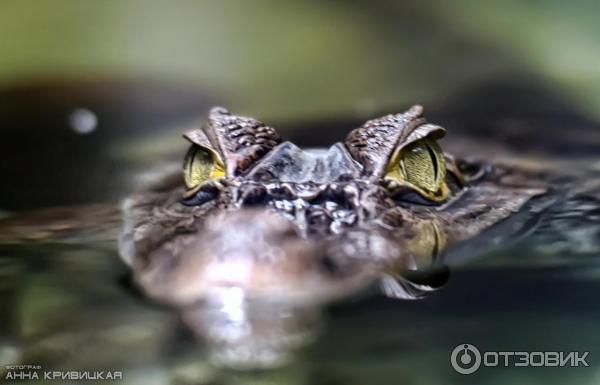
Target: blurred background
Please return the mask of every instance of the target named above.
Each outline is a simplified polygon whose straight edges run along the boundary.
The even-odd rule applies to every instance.
[[[494,134],[511,143],[554,147],[572,153],[598,148],[597,122],[600,117],[600,5],[596,0],[560,1],[372,1],[366,2],[322,1],[174,1],[109,0],[100,2],[5,0],[0,3],[0,124],[2,128],[0,209],[11,210],[74,203],[115,200],[131,188],[131,174],[151,168],[156,161],[185,150],[180,133],[201,123],[210,105],[224,105],[235,113],[255,116],[278,128],[283,136],[305,145],[324,145],[341,139],[353,126],[379,114],[402,111],[415,102],[425,105],[431,121],[442,119],[449,130],[487,138]],[[548,130],[559,138],[546,145]],[[571,132],[584,129],[574,145]],[[535,131],[534,140],[522,133]]]
[[[305,146],[322,146],[343,139],[349,130],[373,117],[404,110],[416,102],[424,105],[428,119],[449,129],[442,148],[457,155],[492,158],[498,154],[544,161],[565,157],[583,162],[597,173],[600,168],[600,2],[594,0],[312,1],[1,0],[0,5],[0,218],[23,210],[97,202],[116,202],[168,162],[180,162],[187,146],[180,134],[203,123],[210,106],[223,105],[236,114],[254,116],[277,128],[282,137]],[[600,383],[598,361],[600,307],[597,294],[600,289],[598,211],[597,200],[574,202],[556,215],[557,230],[530,245],[518,242],[495,251],[473,246],[482,256],[480,266],[453,269],[447,288],[423,301],[394,301],[378,297],[335,307],[328,315],[328,325],[305,358],[285,370],[260,376],[256,372],[219,382],[176,315],[144,300],[131,286],[127,269],[111,247],[24,242],[0,251],[0,379],[4,364],[20,362],[67,370],[119,368],[125,370],[127,383],[156,384],[413,384]],[[469,341],[483,349],[591,351],[590,368],[504,369],[482,371],[478,376],[459,376],[450,368],[449,355],[453,347]],[[102,222],[86,208],[77,211],[90,222]],[[25,215],[25,224],[37,224],[38,217]]]

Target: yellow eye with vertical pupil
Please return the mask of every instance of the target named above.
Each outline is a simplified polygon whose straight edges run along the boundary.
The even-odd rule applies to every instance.
[[[393,156],[387,167],[386,179],[388,178],[403,182],[409,185],[426,198],[435,201],[440,201],[445,200],[448,194],[448,189],[445,183],[446,170],[446,166],[443,152],[435,140],[428,138],[424,138],[408,145],[398,150]]]
[[[193,189],[199,186],[206,181],[213,179],[221,178],[225,176],[225,169],[220,159],[217,154],[210,150],[194,144],[190,148],[185,156],[183,170],[185,184],[188,189]]]

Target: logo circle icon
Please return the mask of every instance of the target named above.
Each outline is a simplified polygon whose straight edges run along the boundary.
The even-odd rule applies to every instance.
[[[467,375],[476,372],[479,368],[481,364],[481,354],[479,350],[474,346],[470,344],[460,344],[454,348],[451,354],[451,362],[453,369],[457,372],[461,374]]]

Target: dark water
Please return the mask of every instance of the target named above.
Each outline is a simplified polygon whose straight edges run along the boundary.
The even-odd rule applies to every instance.
[[[454,105],[433,107],[431,121],[447,122],[463,140],[448,141],[448,147],[464,151],[464,143],[479,143],[500,152],[510,149],[522,152],[528,139],[533,144],[527,148],[539,158],[565,159],[563,167],[574,167],[582,174],[575,185],[583,191],[574,197],[558,192],[552,210],[526,218],[528,231],[515,236],[506,222],[472,241],[447,251],[446,259],[450,274],[446,285],[422,299],[411,301],[392,300],[372,291],[324,309],[321,320],[313,325],[313,336],[286,366],[268,371],[237,371],[217,368],[209,363],[206,345],[185,326],[178,313],[146,300],[132,285],[127,271],[111,243],[79,244],[23,242],[0,247],[0,373],[5,380],[7,364],[36,364],[44,370],[122,370],[126,384],[425,384],[462,383],[593,384],[600,383],[600,303],[597,298],[600,291],[600,209],[597,183],[600,169],[591,138],[598,128],[540,90],[490,87],[493,91],[475,90]],[[95,104],[108,100],[98,96],[73,103],[59,97],[51,109],[32,91],[23,108],[36,101],[46,117],[54,117],[43,140],[31,140],[36,135],[22,131],[31,125],[26,114],[9,125],[3,145],[4,157],[17,165],[5,179],[12,187],[2,189],[2,208],[8,212],[45,206],[113,200],[127,191],[135,175],[176,155],[180,144],[169,145],[165,150],[141,140],[151,136],[162,142],[165,131],[176,136],[183,125],[199,120],[187,103],[173,103],[181,93],[164,94],[154,102],[132,97],[136,101],[120,112],[106,103],[102,109]],[[450,356],[455,346],[468,343],[483,351],[542,351],[587,352],[588,367],[482,367],[473,375],[460,375],[451,367]],[[320,137],[326,142],[355,125],[338,118],[329,122],[291,122],[283,129],[293,140],[309,145],[318,144]],[[74,133],[67,117],[77,106],[94,110],[101,125],[89,136]],[[544,98],[545,104],[531,103],[517,112],[506,109],[506,97],[524,101]],[[167,114],[155,109],[152,117],[140,112],[165,100],[172,102]],[[64,143],[68,157],[44,147],[49,143]],[[203,95],[186,93],[180,99],[203,103]],[[25,177],[42,185],[32,195]],[[122,134],[123,123],[132,121],[138,125]],[[560,129],[566,121],[574,128],[567,136]],[[540,136],[540,126],[552,134]],[[142,144],[147,151],[135,152]],[[477,113],[462,114],[466,108]],[[327,125],[331,130],[317,129]]]
[[[327,310],[312,344],[301,350],[294,361],[281,369],[251,373],[218,370],[208,364],[204,347],[184,326],[175,312],[156,306],[131,290],[125,269],[114,251],[87,247],[50,246],[38,248],[27,246],[2,249],[2,285],[0,290],[2,307],[2,361],[35,363],[54,370],[123,370],[126,383],[197,383],[376,384],[400,383],[413,384],[462,383],[597,383],[600,336],[597,326],[600,316],[597,294],[600,289],[600,271],[595,254],[560,254],[560,262],[527,261],[526,246],[532,253],[536,245],[522,245],[496,252],[492,256],[503,264],[488,267],[484,261],[476,267],[452,267],[447,286],[419,301],[400,301],[369,295],[334,306]],[[591,367],[560,368],[481,368],[475,375],[461,376],[450,367],[450,354],[455,345],[472,343],[482,351],[589,351],[587,362]]]

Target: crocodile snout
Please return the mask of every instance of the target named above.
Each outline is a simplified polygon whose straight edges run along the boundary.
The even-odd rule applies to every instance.
[[[362,267],[348,268],[348,261],[337,261],[328,251],[326,238],[304,238],[295,224],[278,213],[267,210],[242,209],[235,211],[226,211],[206,218],[196,233],[181,235],[177,245],[164,244],[150,255],[148,266],[137,273],[137,281],[152,296],[177,304],[189,304],[215,297],[232,288],[239,288],[247,298],[266,299],[272,302],[299,303],[314,303],[325,302],[343,295],[362,286],[370,279],[370,269]]]

